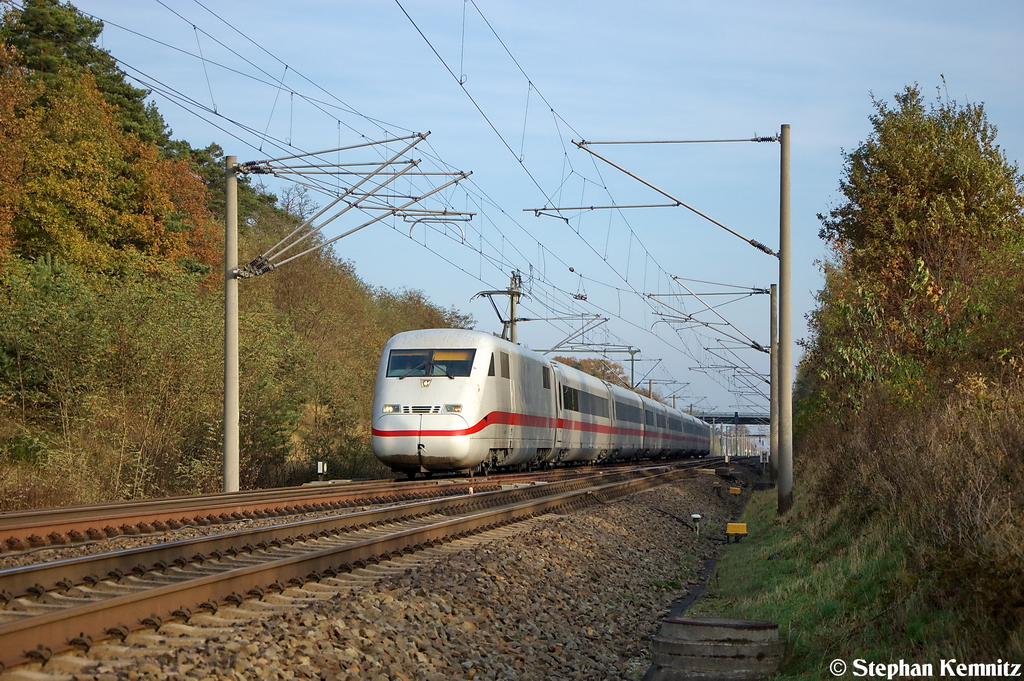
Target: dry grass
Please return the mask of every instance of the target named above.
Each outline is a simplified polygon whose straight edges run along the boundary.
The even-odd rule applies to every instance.
[[[880,527],[900,540],[905,557],[904,575],[899,577],[910,589],[909,596],[918,606],[952,610],[961,622],[958,646],[977,654],[989,653],[1003,656],[1024,653],[1024,499],[1024,390],[1018,381],[1005,388],[976,377],[953,387],[944,397],[917,404],[897,404],[880,394],[868,398],[863,409],[844,424],[819,425],[801,438],[797,468],[808,503],[801,517],[802,531],[814,542],[826,541],[842,529],[855,535]],[[851,561],[857,543],[843,547]]]

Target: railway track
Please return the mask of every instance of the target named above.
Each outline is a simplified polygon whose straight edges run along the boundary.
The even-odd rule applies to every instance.
[[[466,494],[473,481],[457,480],[439,480],[397,486],[392,480],[338,485],[325,484],[281,489],[231,493],[73,507],[0,513],[0,537],[6,537],[0,546],[0,556],[46,547],[74,545],[117,537],[157,534],[189,525],[200,526],[224,524],[248,519],[281,518],[303,513],[330,512],[356,507]],[[477,487],[497,489],[496,483],[477,483]]]
[[[472,486],[477,493],[498,490],[502,484],[515,484],[524,480],[553,480],[568,479],[607,470],[615,470],[616,466],[560,469],[542,472],[493,475],[482,478],[450,477],[411,481],[379,480],[354,482],[343,480],[266,490],[92,505],[2,512],[0,519],[0,557],[45,549],[79,545],[122,537],[153,536],[188,525],[203,526],[269,518],[282,518],[299,514],[333,512],[351,508],[466,495]]]
[[[536,484],[505,482],[506,489],[405,503],[329,517],[306,520],[4,571],[0,575],[0,664],[8,668],[28,664],[40,665],[64,649],[107,650],[96,641],[141,636],[133,631],[147,628],[162,635],[212,620],[229,627],[231,617],[252,617],[254,611],[272,610],[282,603],[327,597],[374,572],[379,566],[424,559],[430,551],[482,532],[494,532],[549,512],[563,512],[676,480],[710,460],[592,475]]]
[[[552,480],[569,479],[615,468],[614,466],[551,470],[541,473],[492,475],[485,478],[441,478],[413,481],[378,480],[361,482],[319,483],[290,488],[250,491],[71,507],[0,512],[0,557],[46,548],[70,546],[120,537],[154,535],[188,526],[203,526],[227,524],[240,521],[287,517],[302,514],[332,512],[351,508],[464,495],[472,488],[476,491],[491,491],[526,480]]]

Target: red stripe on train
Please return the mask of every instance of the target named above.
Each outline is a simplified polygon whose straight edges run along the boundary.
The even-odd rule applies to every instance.
[[[645,434],[642,430],[615,427],[592,423],[506,412],[493,411],[472,426],[462,429],[437,430],[433,429],[413,430],[386,430],[372,429],[372,435],[379,437],[454,437],[474,434],[491,425],[513,425],[544,428],[559,428],[604,434],[641,436]],[[700,441],[695,438],[668,434],[651,433],[651,437],[680,441]]]

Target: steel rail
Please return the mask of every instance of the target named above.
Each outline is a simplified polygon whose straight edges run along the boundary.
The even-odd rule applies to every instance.
[[[511,489],[479,492],[355,512],[175,541],[131,549],[21,567],[0,571],[0,600],[10,601],[33,593],[103,580],[112,574],[138,574],[155,568],[161,570],[182,558],[192,560],[216,554],[244,551],[274,542],[289,544],[327,533],[333,535],[384,524],[401,522],[409,518],[460,513],[470,505],[477,508],[512,503],[525,497],[556,491],[566,492],[588,485],[587,479],[598,478],[611,482],[626,476],[643,474],[650,469],[642,468],[629,471],[602,473],[591,476],[527,486],[518,485]]]
[[[191,607],[217,607],[217,603],[236,601],[251,593],[260,597],[268,587],[282,589],[289,583],[296,586],[352,569],[353,565],[390,558],[393,552],[407,552],[540,514],[558,510],[566,511],[586,505],[601,496],[618,497],[670,482],[690,474],[686,467],[663,467],[661,472],[642,472],[628,480],[608,481],[609,476],[596,476],[590,481],[602,484],[566,491],[557,489],[574,483],[542,485],[515,491],[537,490],[529,495],[547,492],[544,498],[521,501],[423,526],[406,529],[379,537],[360,540],[262,564],[226,570],[219,573],[36,616],[0,625],[0,664],[8,668],[29,661],[33,654],[48,654],[73,647],[73,642],[97,641],[107,637],[111,630],[141,628],[144,620],[159,621],[189,613]],[[465,511],[474,511],[467,502]]]
[[[437,481],[396,486],[394,482],[337,486],[333,485],[320,485],[282,490],[222,493],[199,497],[175,497],[137,502],[121,502],[100,505],[28,510],[0,514],[0,537],[8,535],[4,544],[12,551],[42,546],[73,544],[76,540],[71,538],[75,531],[84,537],[89,528],[102,530],[104,538],[126,534],[140,534],[139,529],[129,530],[122,525],[132,525],[177,522],[175,516],[182,514],[189,516],[186,520],[202,519],[203,524],[231,522],[252,517],[286,516],[298,513],[336,510],[344,505],[388,503],[422,497],[463,493],[470,487],[488,487],[487,481],[461,480],[457,481]]]
[[[33,509],[0,513],[0,559],[8,552],[73,545],[93,539],[103,539],[126,534],[154,534],[164,530],[143,531],[139,526],[163,523],[194,524],[198,518],[202,524],[227,523],[254,517],[281,517],[301,513],[337,510],[345,506],[390,503],[434,496],[464,494],[471,486],[478,490],[510,480],[525,479],[525,474],[506,474],[475,478],[442,478],[429,481],[407,481],[383,480],[340,484],[324,483],[285,488],[107,503],[96,505]],[[571,478],[589,474],[595,469],[591,468],[586,472],[579,469],[562,469],[546,472],[544,478]],[[88,530],[100,531],[98,535],[90,537]],[[183,513],[189,518],[175,518]]]

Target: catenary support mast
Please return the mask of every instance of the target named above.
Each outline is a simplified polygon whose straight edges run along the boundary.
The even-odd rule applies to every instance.
[[[778,366],[779,426],[778,514],[789,512],[793,504],[793,420],[792,390],[793,382],[791,301],[792,295],[791,274],[790,201],[790,125],[786,124],[781,127],[780,210],[779,286],[780,290],[779,313],[779,357]]]
[[[237,165],[235,156],[226,156],[226,170],[225,199],[225,284],[224,312],[225,316],[224,356],[224,407],[223,430],[223,492],[234,492],[239,490],[239,403],[238,282],[237,274],[238,258],[237,231]]]
[[[770,287],[770,411],[769,449],[770,481],[777,482],[778,477],[778,455],[779,418],[778,401],[779,394],[778,363],[779,355],[778,328],[777,285],[773,283]]]

